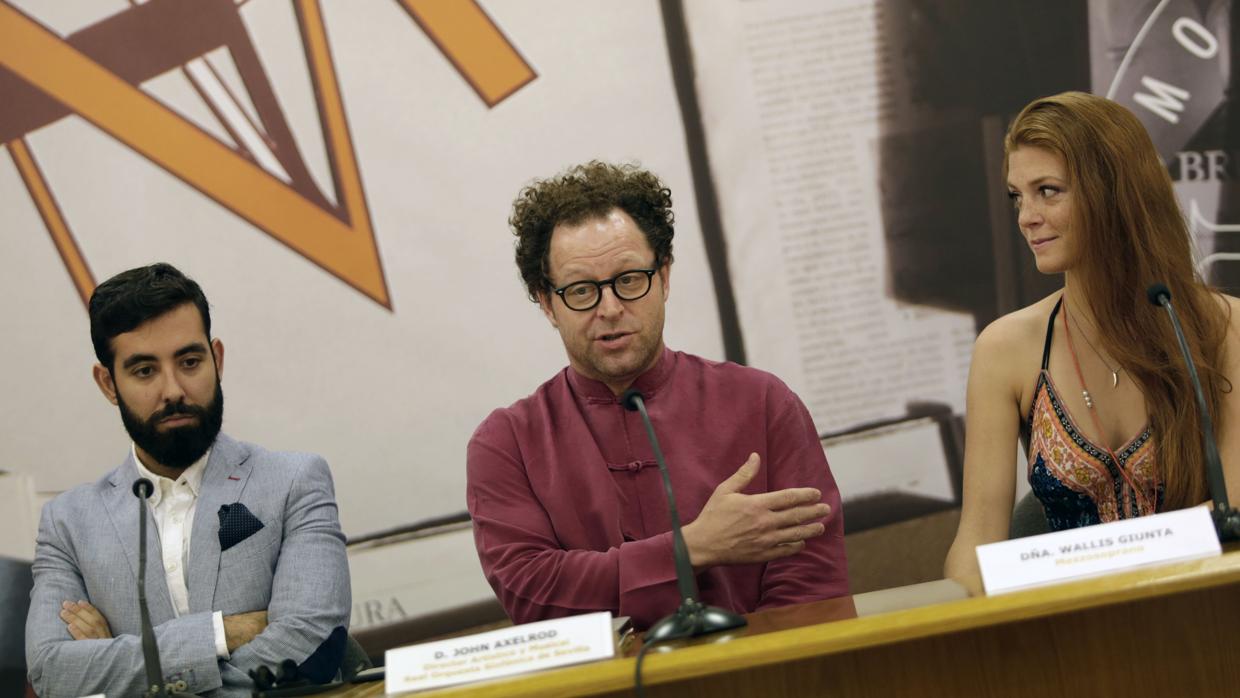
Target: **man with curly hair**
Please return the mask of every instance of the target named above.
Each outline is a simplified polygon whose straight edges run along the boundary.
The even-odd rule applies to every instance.
[[[467,498],[482,568],[510,617],[518,623],[602,610],[630,617],[642,629],[679,606],[669,518],[660,474],[638,414],[624,409],[619,396],[632,386],[641,391],[660,435],[685,526],[682,530],[704,602],[742,612],[845,595],[848,589],[839,494],[807,409],[789,388],[769,373],[667,349],[663,342],[664,308],[669,293],[674,229],[670,190],[653,174],[634,166],[590,162],[526,187],[518,196],[509,222],[516,237],[516,260],[528,293],[561,336],[570,364],[526,398],[490,414],[469,442]]]

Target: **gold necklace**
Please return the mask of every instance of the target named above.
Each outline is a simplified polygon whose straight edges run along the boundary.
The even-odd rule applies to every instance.
[[[1152,501],[1138,489],[1121,462],[1105,440],[1105,433],[1090,395],[1089,395],[1069,327],[1068,310],[1067,305],[1063,308],[1064,316],[1063,321],[1064,333],[1074,368],[1082,389],[1082,394],[1088,411],[1092,419],[1100,443],[1113,462],[1124,482],[1132,492],[1140,515],[1152,514],[1156,512],[1158,484],[1156,470],[1154,476],[1153,490],[1156,499]],[[1142,499],[1145,505],[1148,511],[1142,510]],[[1113,372],[1113,378],[1117,379],[1117,372]],[[1073,317],[1073,324],[1079,325]]]
[[[1074,313],[1070,313],[1070,319],[1077,327],[1082,337],[1090,348],[1104,365],[1112,376],[1112,389],[1117,388],[1120,373],[1124,370],[1122,366],[1112,368],[1099,350],[1091,342],[1081,326]]]

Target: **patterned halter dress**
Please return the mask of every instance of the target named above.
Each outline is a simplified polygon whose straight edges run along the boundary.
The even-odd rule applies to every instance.
[[[1146,501],[1153,499],[1157,488],[1156,510],[1162,511],[1162,487],[1157,485],[1153,444],[1148,424],[1140,433],[1114,452],[1119,461],[1118,466],[1107,451],[1086,438],[1064,406],[1048,369],[1054,322],[1062,303],[1062,298],[1056,303],[1048,321],[1041,367],[1029,416],[1022,429],[1028,457],[1028,478],[1033,492],[1043,505],[1051,530],[1062,530],[1139,516],[1138,500],[1116,467],[1123,467]]]

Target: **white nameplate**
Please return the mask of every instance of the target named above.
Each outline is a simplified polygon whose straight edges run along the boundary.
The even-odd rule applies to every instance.
[[[615,653],[611,614],[606,611],[526,624],[468,636],[389,650],[385,654],[385,692],[389,694],[502,677],[530,671],[613,657]]]
[[[1221,548],[1207,506],[1198,507],[978,546],[976,552],[986,593],[994,595],[1158,564],[1221,555]]]

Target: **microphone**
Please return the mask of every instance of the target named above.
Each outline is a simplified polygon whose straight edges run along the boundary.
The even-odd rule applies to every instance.
[[[1224,542],[1240,538],[1240,512],[1229,506],[1225,479],[1214,433],[1213,423],[1190,351],[1178,317],[1171,303],[1171,292],[1165,284],[1156,283],[1147,288],[1147,298],[1152,304],[1166,308],[1194,389],[1202,421],[1202,433],[1208,480],[1213,502],[1212,516],[1220,541]]]
[[[681,603],[674,613],[658,621],[645,633],[644,642],[649,645],[660,641],[692,637],[745,626],[748,622],[738,614],[720,608],[703,605],[698,599],[699,592],[682,532],[674,494],[668,469],[645,406],[642,394],[637,389],[631,388],[622,395],[622,403],[627,410],[639,412],[662,476],[672,527],[674,557]]]
[[[138,594],[140,610],[143,653],[148,687],[146,694],[152,696],[166,696],[163,683],[163,672],[159,657],[158,648],[149,612],[145,590],[147,535],[147,518],[145,508],[145,500],[153,493],[154,485],[148,478],[140,477],[133,484],[133,493],[139,500],[139,545]]]

